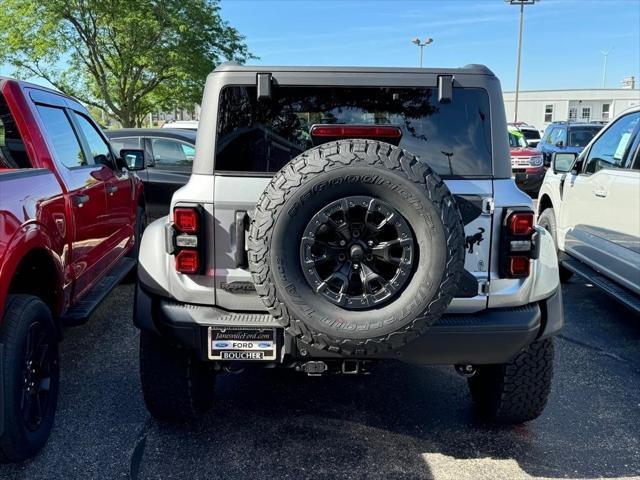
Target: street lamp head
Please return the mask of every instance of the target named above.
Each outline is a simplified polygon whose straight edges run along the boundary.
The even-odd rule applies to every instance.
[[[433,38],[427,37],[424,41],[424,45],[427,45],[433,43]]]
[[[510,4],[511,5],[532,5],[538,1],[540,0],[505,0],[505,2]]]
[[[421,43],[419,38],[417,37],[416,37],[412,40],[412,44],[413,43],[417,45],[421,45],[419,44]]]

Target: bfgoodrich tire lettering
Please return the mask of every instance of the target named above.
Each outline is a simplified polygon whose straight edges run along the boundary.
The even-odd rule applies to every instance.
[[[316,348],[353,355],[366,355],[399,347],[421,334],[442,315],[455,293],[464,262],[464,232],[460,213],[448,188],[428,166],[406,151],[382,142],[359,140],[347,140],[325,144],[310,150],[294,159],[275,176],[260,198],[250,230],[249,249],[249,264],[258,293],[270,312],[289,333]],[[331,202],[359,195],[382,200],[395,209],[411,227],[416,246],[411,277],[402,290],[386,303],[369,309],[350,309],[328,301],[311,287],[302,270],[300,255],[300,244],[303,232],[312,218]]]

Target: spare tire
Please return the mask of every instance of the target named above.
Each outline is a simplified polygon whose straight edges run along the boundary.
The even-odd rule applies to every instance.
[[[270,313],[291,334],[310,346],[346,355],[366,356],[398,348],[420,335],[442,315],[455,294],[464,266],[464,230],[461,215],[447,186],[425,163],[403,149],[382,142],[366,140],[344,140],[324,144],[307,151],[295,158],[276,174],[261,196],[250,227],[249,264],[256,290]]]

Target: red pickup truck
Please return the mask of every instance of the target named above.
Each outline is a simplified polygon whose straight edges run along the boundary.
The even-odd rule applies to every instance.
[[[136,263],[138,239],[146,218],[141,182],[130,170],[142,169],[142,150],[124,150],[115,155],[106,138],[83,106],[75,100],[47,88],[0,77],[0,462],[19,461],[36,453],[46,442],[54,420],[59,382],[58,345],[63,326],[82,324],[114,287],[131,272]]]

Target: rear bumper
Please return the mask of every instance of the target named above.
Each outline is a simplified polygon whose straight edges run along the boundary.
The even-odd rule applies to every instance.
[[[524,348],[537,339],[549,337],[558,333],[563,325],[562,295],[560,288],[546,300],[515,308],[489,309],[473,315],[445,315],[423,335],[399,350],[367,357],[367,359],[395,359],[414,364],[488,364],[503,363],[512,359]],[[134,321],[137,327],[175,340],[194,351],[199,358],[207,360],[207,327],[217,325],[256,326],[272,327],[277,325],[269,315],[231,313],[215,307],[176,303],[160,297],[154,296],[137,286],[134,310]],[[339,359],[344,357],[296,343],[292,338],[285,336],[283,352],[290,359]],[[301,350],[306,350],[306,355],[302,357]]]

